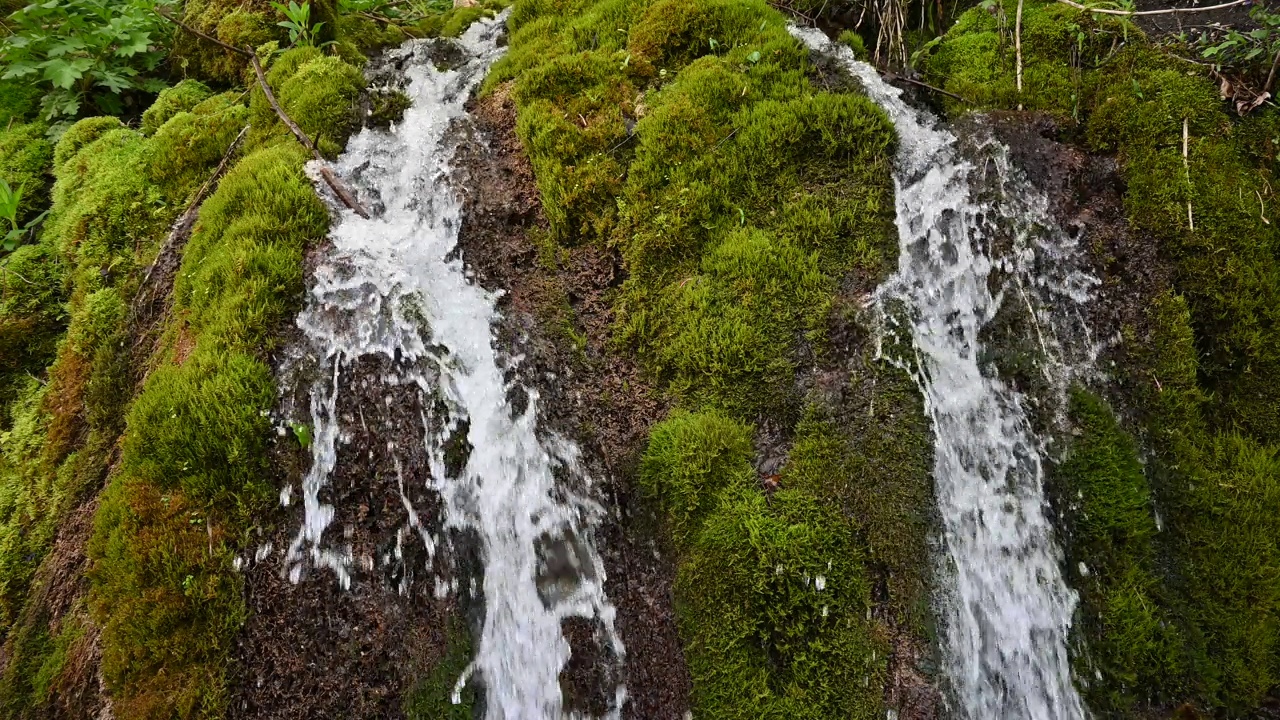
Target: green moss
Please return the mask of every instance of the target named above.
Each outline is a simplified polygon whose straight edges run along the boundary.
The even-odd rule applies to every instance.
[[[352,132],[358,127],[356,103],[365,83],[362,73],[358,69],[336,57],[326,56],[314,47],[299,47],[285,52],[275,62],[268,74],[268,80],[284,110],[327,156],[335,156]],[[260,89],[255,87],[251,100],[253,134],[259,144],[269,137],[283,137],[289,134],[272,109]]]
[[[186,249],[174,292],[174,313],[195,346],[188,357],[165,361],[152,372],[130,411],[120,469],[101,503],[91,547],[94,610],[103,628],[103,673],[121,716],[220,714],[225,704],[225,669],[233,637],[244,615],[239,575],[230,568],[232,549],[269,499],[264,479],[269,426],[261,413],[273,404],[276,395],[271,371],[262,358],[274,329],[296,306],[302,287],[302,248],[326,235],[329,217],[302,170],[307,154],[287,143],[257,151],[237,164],[202,208],[199,224]]]
[[[832,432],[827,446],[813,427],[799,425],[798,357],[812,362],[836,290],[849,276],[881,277],[896,257],[890,165],[895,143],[891,125],[875,105],[861,96],[817,92],[807,83],[808,52],[787,33],[784,19],[761,2],[642,0],[524,0],[513,8],[511,48],[485,83],[485,93],[509,86],[518,106],[517,132],[530,157],[551,230],[548,242],[563,246],[591,243],[618,248],[628,276],[616,298],[616,349],[634,351],[653,379],[685,408],[653,428],[639,473],[640,484],[661,510],[678,552],[676,599],[679,628],[693,682],[693,713],[700,717],[882,717],[885,646],[878,623],[868,620],[870,578],[862,517],[874,521],[879,539],[911,535],[902,559],[924,545],[924,520],[917,515],[891,533],[893,511],[879,507],[875,493],[853,491],[864,478],[895,501],[913,501],[928,477],[915,454],[922,434],[911,424],[910,461],[890,462],[897,448],[855,453],[855,441]],[[767,496],[755,470],[750,427],[759,418],[796,441],[779,490]],[[916,572],[894,582],[893,604],[913,608],[892,613],[919,628],[915,604],[927,598],[916,558]],[[843,459],[832,482],[817,468],[830,460],[828,445]],[[896,570],[909,564],[892,559],[888,539],[882,561]],[[811,583],[819,573],[831,584],[822,592]]]
[[[186,80],[162,91],[149,109],[143,113],[141,129],[144,135],[151,135],[178,113],[188,112],[210,96],[211,92],[207,86],[197,80]]]
[[[46,126],[41,123],[16,124],[0,133],[0,175],[14,190],[23,189],[23,202],[18,215],[19,222],[24,223],[32,219],[47,207],[48,201],[49,179],[52,167],[53,146],[45,137]]]
[[[123,123],[117,118],[109,117],[90,117],[76,123],[63,133],[54,149],[54,169],[59,169],[69,159],[75,155],[83,148],[110,131],[124,127]]]
[[[651,497],[656,498],[664,511],[678,544],[684,544],[698,532],[706,516],[716,503],[721,490],[730,485],[741,484],[751,485],[752,471],[750,463],[752,448],[749,428],[716,412],[678,413],[652,429],[639,474],[641,485]]]
[[[1156,569],[1156,525],[1149,486],[1135,441],[1122,430],[1108,407],[1097,396],[1077,388],[1071,396],[1071,417],[1078,430],[1067,459],[1057,471],[1077,496],[1080,505],[1070,515],[1069,552],[1087,571],[1075,580],[1082,596],[1084,621],[1090,632],[1089,662],[1104,682],[1090,684],[1091,705],[1095,710],[1128,711],[1140,701],[1177,700],[1184,684],[1184,650]]]
[[[451,618],[446,627],[444,657],[432,667],[425,677],[418,680],[404,698],[404,712],[407,720],[471,720],[474,716],[476,689],[474,683],[469,683],[462,690],[459,703],[454,703],[452,698],[457,681],[466,670],[473,657],[472,639],[464,623],[459,618]]]
[[[439,33],[444,37],[460,37],[472,23],[486,15],[485,9],[479,6],[458,8],[448,13]]]
[[[234,47],[256,47],[274,40],[283,40],[286,36],[282,28],[276,26],[275,13],[268,0],[188,0],[184,6],[183,18],[185,23]],[[169,57],[185,74],[204,81],[226,85],[242,83],[247,65],[243,57],[184,31],[178,31]]]
[[[151,176],[175,204],[183,204],[208,178],[208,168],[216,166],[229,147],[248,122],[249,112],[248,108],[223,96],[218,96],[197,105],[192,112],[178,112],[170,118],[156,131],[152,142],[148,170]]]
[[[15,123],[19,123],[34,116],[38,108],[42,92],[38,84],[20,80],[0,80],[0,124],[7,128]]]

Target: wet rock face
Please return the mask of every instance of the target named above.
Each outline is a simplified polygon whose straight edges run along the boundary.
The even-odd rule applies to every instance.
[[[574,439],[582,449],[588,474],[597,481],[595,494],[609,514],[592,539],[606,566],[606,593],[617,609],[616,626],[627,651],[621,670],[628,697],[623,717],[650,720],[680,720],[689,707],[690,681],[676,629],[672,603],[673,561],[657,540],[657,523],[631,479],[650,426],[663,412],[632,363],[606,351],[614,318],[607,294],[623,280],[620,261],[612,252],[589,246],[560,251],[553,261],[542,256],[535,239],[547,231],[531,167],[514,132],[515,110],[505,87],[471,105],[475,126],[458,138],[457,185],[465,189],[465,210],[458,251],[487,289],[503,289],[498,341],[525,356],[515,372],[521,382],[539,391],[540,428]],[[573,618],[562,627],[573,654],[559,677],[566,710],[598,714],[608,708],[616,679],[616,666],[598,624]],[[566,552],[550,552],[549,573]]]
[[[1052,117],[1039,113],[991,112],[965,121],[986,123],[1000,140],[1009,147],[1011,160],[1049,200],[1051,213],[1060,226],[1073,237],[1082,240],[1090,271],[1100,282],[1095,289],[1095,300],[1088,305],[1089,321],[1097,339],[1105,344],[1101,362],[1123,362],[1127,349],[1118,344],[1117,333],[1126,328],[1138,331],[1138,337],[1146,337],[1147,313],[1151,300],[1172,285],[1172,269],[1152,237],[1131,230],[1126,219],[1123,202],[1125,187],[1116,158],[1092,154],[1061,139],[1068,130]]]
[[[250,548],[245,575],[249,616],[239,642],[235,692],[227,709],[230,718],[297,718],[402,717],[403,696],[444,656],[449,619],[470,604],[469,589],[475,566],[464,560],[469,544],[455,537],[435,559],[436,575],[458,579],[457,593],[438,593],[423,543],[405,527],[405,511],[400,483],[423,523],[439,533],[440,503],[426,491],[427,460],[422,441],[422,395],[411,390],[387,398],[382,380],[396,372],[395,364],[382,357],[363,358],[344,370],[338,412],[350,434],[349,442],[339,446],[337,466],[323,499],[338,510],[329,534],[353,548],[352,588],[343,591],[331,570],[310,567],[295,586],[290,580],[284,552],[303,520],[299,501],[275,512],[275,530],[263,533]],[[308,454],[292,437],[280,437],[274,454],[287,483],[297,489]]]

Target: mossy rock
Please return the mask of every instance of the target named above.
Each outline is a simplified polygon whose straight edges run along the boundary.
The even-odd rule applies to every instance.
[[[298,47],[285,52],[275,62],[266,77],[283,109],[326,156],[334,156],[341,150],[350,134],[359,126],[357,103],[366,82],[360,70],[339,58],[325,55],[314,47]],[[289,134],[259,88],[254,88],[251,101],[253,134],[258,144],[271,137],[284,137]]]
[[[276,12],[271,6],[269,0],[189,0],[185,4],[183,16],[184,22],[192,27],[234,47],[257,47],[268,42],[286,38],[283,29],[276,26]],[[175,35],[173,48],[170,53],[171,61],[186,74],[200,80],[223,85],[235,85],[243,82],[247,65],[243,57],[187,32],[179,31]]]
[[[144,135],[152,135],[173,116],[181,112],[189,112],[212,94],[207,85],[195,80],[185,80],[161,92],[154,103],[143,113],[141,128]]]

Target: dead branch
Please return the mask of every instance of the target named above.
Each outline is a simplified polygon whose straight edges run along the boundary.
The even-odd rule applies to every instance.
[[[885,73],[886,79],[890,81],[899,80],[921,87],[928,90],[951,98],[966,104],[972,104],[971,102],[959,95],[919,80],[891,73]]]
[[[250,51],[250,59],[260,85],[268,102],[281,120],[285,124],[304,147],[308,149],[319,164],[321,176],[344,204],[363,218],[367,219],[371,217],[350,191],[332,171],[312,141],[287,114],[280,105],[270,87],[260,62],[255,54]]]
[[[1263,88],[1263,94],[1269,95],[1273,87],[1277,72],[1277,67],[1280,66],[1280,51],[1277,51],[1272,64]]]
[[[1143,11],[1129,11],[1099,8],[1093,8],[1071,0],[1056,0],[1062,3],[1078,9],[1094,13],[1122,16],[1147,16],[1180,13],[1205,12],[1250,4],[1254,0],[1237,0],[1207,7],[1179,8],[1173,8]]]
[[[237,48],[190,26],[158,8],[153,8],[156,13],[185,30],[203,39],[249,59],[255,71],[259,83],[269,103],[278,116],[321,166],[320,175],[345,205],[367,220],[370,216],[327,164],[313,142],[287,114],[280,105],[271,89],[256,53],[250,47]]]
[[[1023,84],[1023,62],[1021,38],[1021,34],[1024,0],[1018,0],[1016,12],[1015,31],[1016,75],[1016,87],[1019,99],[1018,108],[1019,112],[1023,110],[1022,96]]]
[[[162,17],[190,33],[195,35],[205,40],[216,44],[233,53],[248,57],[253,57],[254,53],[245,49],[233,46],[205,33],[198,30],[184,23],[160,8],[157,7],[152,10]]]
[[[135,298],[134,309],[136,315],[138,308],[138,300],[146,295],[154,273],[163,260],[171,254],[190,237],[204,201],[230,167],[231,162],[244,140],[250,127],[246,125],[229,146],[219,164],[211,175],[199,189],[184,212],[174,224],[159,253],[147,270]]]
[[[1183,121],[1182,138],[1182,153],[1188,186],[1190,189],[1189,152],[1189,140],[1188,119],[1184,117]],[[1187,212],[1190,232],[1194,232],[1195,228],[1191,200],[1188,197],[1187,204]]]

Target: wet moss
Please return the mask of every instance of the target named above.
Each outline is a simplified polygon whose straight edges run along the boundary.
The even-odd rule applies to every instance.
[[[197,80],[186,80],[162,91],[155,102],[143,113],[141,127],[143,134],[152,135],[171,118],[181,112],[189,112],[199,104],[210,96],[211,92],[207,86]]]
[[[767,497],[761,491],[751,464],[751,429],[716,413],[679,413],[655,427],[641,467],[641,484],[662,503],[673,526],[679,561],[675,588],[680,631],[694,685],[693,713],[725,718],[840,717],[881,717],[884,647],[864,617],[870,602],[869,585],[863,569],[865,554],[850,522],[810,487],[788,485]],[[798,448],[792,462],[806,463],[806,450]]]
[[[1275,642],[1277,581],[1274,496],[1280,489],[1274,464],[1280,435],[1280,329],[1273,310],[1280,305],[1279,233],[1264,217],[1263,204],[1271,204],[1274,165],[1267,114],[1246,123],[1233,119],[1217,95],[1215,83],[1189,64],[1161,53],[1134,28],[1052,4],[1030,6],[1025,21],[1038,31],[1022,38],[1028,66],[1044,68],[1019,98],[1014,90],[1008,47],[998,20],[977,10],[967,13],[932,53],[926,64],[932,80],[987,107],[1011,107],[1019,102],[1079,123],[1069,134],[1091,149],[1117,155],[1126,184],[1125,209],[1132,232],[1154,239],[1175,270],[1171,290],[1153,303],[1147,337],[1134,337],[1127,374],[1138,426],[1151,452],[1143,474],[1169,531],[1150,542],[1152,520],[1140,510],[1143,479],[1132,462],[1132,447],[1094,402],[1079,399],[1074,406],[1085,433],[1078,441],[1068,492],[1080,492],[1093,520],[1083,521],[1081,541],[1100,561],[1099,573],[1083,581],[1087,611],[1094,615],[1085,650],[1105,675],[1090,691],[1116,709],[1135,703],[1191,702],[1212,712],[1249,713],[1280,680],[1280,657]],[[1181,137],[1185,126],[1189,136],[1184,161]]]
[[[693,713],[700,717],[882,717],[886,651],[885,628],[868,617],[872,563],[900,566],[869,551],[862,517],[872,518],[881,532],[891,511],[875,512],[853,500],[860,473],[910,476],[927,487],[927,472],[913,462],[888,462],[895,449],[880,448],[822,472],[828,450],[852,457],[859,438],[835,433],[825,445],[816,426],[800,425],[805,399],[796,368],[820,352],[834,293],[852,277],[880,278],[896,257],[890,165],[896,139],[883,113],[863,96],[818,92],[807,83],[808,52],[786,32],[784,19],[761,2],[616,0],[529,0],[515,3],[510,51],[486,81],[485,92],[512,81],[518,109],[517,133],[529,154],[551,228],[550,242],[564,247],[589,242],[618,248],[628,275],[616,297],[616,350],[634,353],[649,373],[683,408],[652,430],[637,480],[662,513],[678,555],[676,602],[680,632],[693,681]],[[792,454],[780,472],[781,490],[767,492],[757,472],[751,424],[779,427]],[[871,492],[858,496],[875,506]]]
[[[1078,429],[1067,458],[1056,471],[1077,495],[1078,505],[1069,516],[1068,551],[1082,569],[1073,574],[1082,597],[1083,621],[1092,637],[1087,650],[1089,664],[1102,680],[1087,686],[1091,707],[1098,711],[1129,712],[1140,702],[1176,700],[1183,690],[1186,672],[1183,641],[1170,610],[1169,599],[1157,570],[1156,528],[1152,496],[1136,442],[1121,427],[1111,411],[1098,396],[1077,388],[1071,398],[1070,417]]]
[[[468,683],[459,694],[459,702],[455,703],[453,697],[457,681],[465,672],[473,657],[472,638],[461,619],[453,618],[448,623],[445,630],[444,657],[432,667],[426,676],[418,680],[404,698],[404,712],[407,720],[471,720],[475,715],[476,691],[474,683]]]

